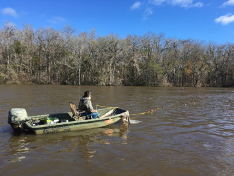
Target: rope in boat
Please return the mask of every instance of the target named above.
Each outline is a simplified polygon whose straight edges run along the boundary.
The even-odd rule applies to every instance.
[[[135,116],[139,115],[143,115],[149,113],[153,114],[154,111],[157,111],[161,109],[167,109],[168,107],[168,106],[166,107],[167,106],[163,106],[161,107],[156,107],[155,109],[151,109],[151,110],[139,113],[131,114],[129,115]],[[198,102],[189,103],[185,103],[182,105],[186,106],[191,105],[197,105],[195,104],[200,103],[205,101],[210,98],[206,95],[206,98]],[[116,107],[111,107],[107,106],[97,105],[98,107],[111,108],[118,108]],[[175,108],[177,107],[175,104],[171,106],[170,105],[169,108],[171,107]]]

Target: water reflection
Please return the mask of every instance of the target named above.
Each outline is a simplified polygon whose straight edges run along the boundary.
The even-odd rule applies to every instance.
[[[114,125],[107,128],[93,129],[89,131],[86,132],[86,134],[82,134],[75,137],[77,138],[72,138],[72,143],[71,141],[72,150],[70,151],[75,151],[73,150],[78,149],[78,153],[79,157],[87,159],[93,158],[96,153],[95,147],[97,147],[102,144],[107,145],[113,144],[112,143],[112,138],[116,137],[120,138],[119,137],[123,139],[125,141],[122,143],[126,144],[127,136],[128,131],[129,133],[129,125],[121,124],[119,124],[119,126]],[[87,161],[91,162],[88,160],[87,160]]]
[[[27,137],[23,135],[18,135],[14,133],[12,133],[11,139],[10,137],[8,141],[9,145],[9,149],[7,149],[7,153],[14,158],[9,159],[9,162],[13,163],[15,162],[19,162],[25,159],[25,154],[29,152],[31,150],[28,147],[29,142],[27,141]]]
[[[9,160],[12,162],[18,162],[23,159],[27,158],[27,152],[33,153],[37,155],[42,158],[47,156],[45,151],[49,149],[49,153],[56,154],[60,154],[68,152],[75,153],[80,157],[85,159],[89,159],[95,156],[96,151],[94,146],[101,145],[107,145],[111,144],[112,138],[117,138],[117,141],[122,141],[123,145],[127,143],[127,134],[129,131],[129,125],[121,124],[122,123],[102,128],[93,129],[82,131],[62,133],[44,135],[40,135],[26,134],[16,135],[14,132],[8,140],[9,148],[6,152],[11,156],[16,156]],[[41,152],[40,155],[35,151]]]
[[[8,160],[12,163],[19,162],[23,160],[24,159],[26,158],[24,156],[21,156]]]

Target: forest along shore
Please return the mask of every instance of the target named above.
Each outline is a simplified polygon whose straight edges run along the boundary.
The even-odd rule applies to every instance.
[[[164,34],[157,34],[149,32],[142,36],[134,35],[128,35],[124,38],[120,38],[117,34],[111,34],[104,36],[98,36],[94,28],[89,32],[83,32],[77,33],[77,30],[70,26],[66,26],[61,30],[57,30],[51,27],[45,28],[34,29],[32,25],[24,24],[22,29],[20,29],[12,23],[6,22],[0,30],[0,84],[57,84],[80,85],[109,85],[164,86],[218,87],[230,87],[234,86],[234,44],[230,43],[222,44],[208,43],[191,39],[186,40],[182,40],[174,38],[166,38]]]

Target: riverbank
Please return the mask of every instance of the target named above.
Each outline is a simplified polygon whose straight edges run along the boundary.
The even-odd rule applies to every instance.
[[[115,86],[113,87],[118,86],[137,86],[152,87],[199,87],[197,88],[201,87],[199,88],[204,87],[213,87],[211,86],[174,86],[170,84],[165,84],[167,85],[162,86],[164,85],[158,86],[152,86],[138,85],[72,85],[74,86]],[[0,85],[71,85],[73,84],[45,84],[47,83],[40,84],[36,84],[32,82],[20,82],[16,81],[18,82],[12,82],[0,83]],[[234,88],[234,86],[223,86],[223,88]],[[212,86],[215,87],[222,87],[220,86]]]

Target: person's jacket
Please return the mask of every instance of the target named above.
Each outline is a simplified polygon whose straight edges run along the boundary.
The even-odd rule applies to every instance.
[[[86,97],[82,97],[80,100],[78,107],[78,109],[80,112],[84,112],[84,111],[89,113],[93,113],[94,111],[91,101],[91,98]]]

